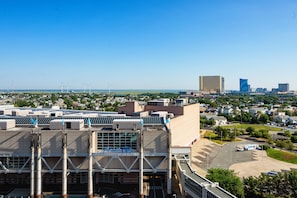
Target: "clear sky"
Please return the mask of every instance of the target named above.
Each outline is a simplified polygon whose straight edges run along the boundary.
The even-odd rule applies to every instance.
[[[0,0],[0,89],[60,89],[62,85],[70,89],[86,88],[97,89],[199,89],[199,75],[220,75],[225,77],[225,86],[227,90],[239,90],[239,78],[248,78],[252,88],[263,87],[270,89],[278,86],[278,83],[290,83],[290,89],[297,89],[297,0],[291,0],[133,0],[79,0],[38,0],[34,1],[26,0]]]

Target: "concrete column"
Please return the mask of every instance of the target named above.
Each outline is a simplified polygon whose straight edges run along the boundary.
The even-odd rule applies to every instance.
[[[92,132],[90,132],[89,137],[89,156],[88,163],[89,161],[88,168],[88,198],[92,198],[93,196],[93,157],[92,159],[93,148],[92,143],[93,145],[92,136]]]
[[[144,197],[143,186],[143,162],[144,158],[143,139],[143,132],[144,131],[140,130],[140,139],[139,137],[140,145],[140,152],[139,167],[139,193],[140,197]]]
[[[203,186],[202,189],[202,198],[207,198],[207,193],[208,189],[207,191],[207,186]]]
[[[168,165],[167,182],[167,194],[172,194],[172,159],[171,142],[171,131],[169,128],[168,133]]]
[[[62,141],[63,158],[62,163],[62,198],[67,198],[68,194],[67,196],[67,133],[63,132]]]
[[[33,198],[34,198],[34,191],[35,183],[34,179],[35,165],[35,155],[34,157],[35,150],[34,145],[35,147],[34,141],[34,137],[32,134],[31,147],[31,166],[30,181],[30,197]]]
[[[181,170],[180,174],[181,176],[181,181],[182,191],[181,192],[182,198],[185,198],[186,196],[185,189],[184,191],[185,183],[185,170]]]
[[[36,196],[37,198],[41,198],[42,196],[42,177],[41,173],[42,169],[41,152],[41,135],[40,133],[36,136],[38,137],[37,140],[37,187]]]

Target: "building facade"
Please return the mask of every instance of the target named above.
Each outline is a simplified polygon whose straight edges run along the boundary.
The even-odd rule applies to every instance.
[[[240,79],[240,92],[243,93],[248,93],[249,92],[249,88],[248,79]]]
[[[73,112],[65,111],[62,116],[54,117],[44,117],[36,118],[24,116],[0,116],[0,194],[17,198],[21,197],[42,198],[61,197],[65,198],[75,194],[90,198],[95,195],[105,197],[105,195],[116,197],[127,194],[133,197],[149,197],[164,198],[172,194],[172,184],[173,174],[177,174],[184,197],[188,194],[195,197],[235,197],[194,172],[189,165],[191,161],[191,145],[200,138],[199,104],[178,103],[178,105],[165,102],[163,106],[156,101],[144,106],[136,102],[132,102],[123,107],[119,108],[119,113],[128,112],[132,114],[136,111],[151,112],[143,117],[137,116],[107,116],[101,115],[89,117],[81,111],[82,116],[70,117]],[[15,189],[23,189],[18,195]],[[108,194],[112,190],[113,194]],[[202,196],[197,196],[197,192]]]
[[[200,76],[199,79],[199,88],[200,92],[214,94],[220,94],[224,93],[225,89],[224,84],[224,77],[220,76]]]
[[[278,91],[281,92],[288,92],[289,90],[289,84],[287,83],[279,83],[278,86]]]

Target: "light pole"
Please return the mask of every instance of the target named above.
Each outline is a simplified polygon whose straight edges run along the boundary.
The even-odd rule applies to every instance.
[[[223,145],[222,136],[222,129],[221,132],[221,147]]]

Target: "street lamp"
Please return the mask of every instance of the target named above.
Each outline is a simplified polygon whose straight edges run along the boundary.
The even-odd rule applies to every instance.
[[[221,132],[221,147],[223,143],[222,138],[222,129]]]

